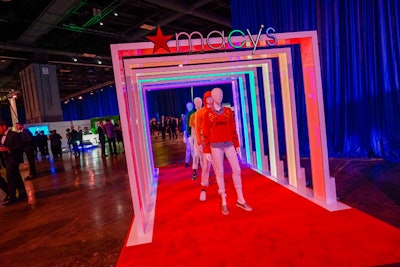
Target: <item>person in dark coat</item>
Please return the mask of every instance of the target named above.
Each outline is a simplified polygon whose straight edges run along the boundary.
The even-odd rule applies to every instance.
[[[116,123],[114,124],[115,128],[116,143],[118,148],[120,148],[121,144],[122,145],[121,150],[121,152],[123,152],[124,146],[123,137],[122,128],[120,124],[121,123]]]
[[[0,188],[6,195],[4,199],[3,198],[3,202],[5,202],[9,200],[8,193],[8,185],[6,180],[0,175]]]
[[[23,143],[21,134],[12,131],[8,129],[7,125],[4,121],[0,121],[0,151],[5,159],[6,167],[6,174],[8,182],[7,190],[9,199],[2,205],[10,205],[15,203],[21,200],[27,200],[27,194],[25,188],[25,186],[20,173],[19,166],[23,161]],[[18,199],[16,192],[18,189]]]
[[[115,132],[115,128],[110,119],[106,119],[106,123],[104,124],[104,128],[103,128],[108,140],[110,155],[117,155],[118,153],[116,147]]]
[[[79,157],[80,156],[79,145],[79,132],[76,130],[75,130],[74,126],[71,126],[70,139],[70,141],[73,147],[73,150],[75,157]]]
[[[83,137],[83,131],[79,125],[78,128],[78,140],[80,148],[80,150],[83,154],[84,150]]]
[[[17,122],[15,125],[16,129],[21,133],[23,144],[23,150],[25,154],[28,161],[29,165],[30,172],[28,177],[25,178],[25,180],[30,180],[36,177],[37,173],[36,172],[36,167],[35,156],[36,144],[33,135],[28,129],[24,128],[24,126],[21,122]]]
[[[98,126],[97,131],[99,137],[99,141],[101,146],[101,155],[102,157],[106,157],[107,156],[105,152],[105,144],[106,144],[104,128],[103,129],[104,124],[103,121],[100,121]]]
[[[41,153],[41,155],[42,159],[46,158],[49,156],[48,147],[48,137],[42,129],[39,133],[39,134],[37,137],[38,146]]]
[[[50,145],[52,153],[54,158],[62,158],[62,140],[61,142],[62,136],[59,134],[58,134],[56,130],[52,130],[50,135],[49,137],[50,141]]]

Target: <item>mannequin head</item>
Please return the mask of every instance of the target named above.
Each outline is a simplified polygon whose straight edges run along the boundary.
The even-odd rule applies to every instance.
[[[214,88],[213,90],[212,88],[211,95],[214,102],[214,104],[220,105],[222,102],[223,97],[223,93],[222,89],[218,88]]]
[[[187,111],[192,111],[194,107],[192,102],[188,102],[186,105]]]
[[[210,108],[212,106],[213,102],[213,100],[211,96],[211,91],[206,91],[203,96],[203,100],[207,108]]]
[[[193,100],[196,110],[200,109],[202,106],[202,99],[198,97],[194,98],[194,102]]]

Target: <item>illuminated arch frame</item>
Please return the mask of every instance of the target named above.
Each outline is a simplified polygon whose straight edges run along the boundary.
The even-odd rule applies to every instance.
[[[124,69],[124,61],[126,57],[151,54],[153,43],[136,43],[134,44],[120,44],[111,46],[118,101],[124,136],[128,137],[128,149],[130,153],[126,153],[132,196],[135,213],[134,229],[136,227],[137,238],[139,243],[150,242],[145,236],[147,229],[152,228],[146,220],[154,210],[149,205],[154,197],[154,185],[151,178],[149,183],[138,177],[155,177],[154,168],[150,169],[147,160],[149,147],[144,147],[138,144],[138,140],[144,140],[143,125],[138,123],[140,118],[136,116],[142,111],[139,109],[141,98],[129,93],[130,84],[125,84],[125,72],[130,70]],[[314,198],[331,210],[342,209],[336,199],[336,190],[334,178],[330,177],[329,172],[325,128],[321,77],[320,72],[317,35],[315,31],[301,32],[276,34],[278,40],[276,46],[299,44],[302,61],[304,86],[305,93],[310,146],[311,169],[313,177],[319,177],[313,182]],[[224,56],[225,52],[220,53],[206,54],[196,61],[209,62],[220,62],[239,59]],[[157,58],[146,58],[146,62],[142,59],[138,65],[160,67],[177,63],[163,61],[164,57]],[[249,57],[268,57],[267,49],[258,49],[254,55]],[[211,38],[210,44],[219,44],[220,40]],[[266,46],[266,41],[262,35],[259,44]],[[195,48],[200,45],[200,40],[192,40]],[[233,37],[231,42],[241,42],[243,38],[237,39]],[[251,48],[251,41],[247,39],[246,46]],[[137,104],[129,106],[127,101],[132,101]],[[185,46],[184,42],[180,43],[180,48]],[[191,59],[194,55],[189,55],[186,59]],[[145,156],[145,160],[140,160],[141,156]]]
[[[255,167],[256,170],[281,183],[285,183],[283,172],[283,164],[279,159],[279,150],[277,134],[276,117],[276,112],[271,109],[275,107],[274,98],[269,97],[273,91],[273,85],[271,65],[271,59],[265,60],[258,60],[257,63],[239,65],[235,62],[228,63],[208,64],[204,64],[200,70],[195,66],[189,66],[183,70],[181,67],[169,67],[157,68],[157,72],[150,69],[146,70],[142,70],[136,74],[137,80],[137,87],[140,88],[148,87],[149,89],[158,88],[160,83],[166,88],[166,82],[170,82],[168,88],[174,88],[172,87],[180,82],[194,81],[194,82],[215,77],[221,77],[228,76],[240,81],[233,85],[234,96],[243,93],[243,89],[236,93],[234,88],[241,87],[244,80],[244,73],[251,74],[257,76],[256,67],[262,68],[266,79],[264,79],[264,92],[266,107],[268,111],[267,118],[268,144],[270,157],[266,159],[262,153],[264,146],[261,136],[263,135],[262,129],[254,132],[255,138],[260,140],[260,145],[255,147],[257,156],[252,156],[250,147],[251,139],[246,135],[243,139],[246,141],[240,142],[246,155],[243,157],[248,165]],[[242,117],[250,120],[249,115],[244,105],[243,101],[239,101],[234,97],[234,105],[239,108],[239,112],[234,114],[241,113]],[[256,98],[257,105],[252,105],[258,107],[257,114],[253,115],[253,121],[256,117],[261,125],[261,117],[257,115],[262,113],[259,107],[259,98],[253,96],[253,102]],[[297,183],[293,184],[297,190],[298,185],[304,183],[304,175],[297,174],[295,178]],[[302,173],[299,160],[295,163],[298,167],[296,173]],[[287,79],[287,73],[283,73],[281,79]],[[238,126],[242,125],[241,120],[235,119]],[[195,71],[196,75],[186,76]],[[208,74],[199,74],[204,71]],[[294,152],[299,155],[298,149]],[[295,159],[289,157],[289,161]],[[243,77],[238,80],[237,77]],[[149,121],[148,117],[145,122]],[[239,98],[247,98],[246,96]],[[143,80],[144,76],[147,79]],[[259,93],[256,90],[255,94]],[[272,161],[269,164],[268,160]],[[247,135],[246,131],[243,132]]]
[[[245,75],[256,75],[253,67],[251,71],[240,68],[234,70],[230,67],[220,68],[204,69],[204,65],[202,70],[193,69],[192,72],[198,72],[194,75],[190,75],[190,72],[173,71],[165,72],[160,76],[151,77],[153,73],[148,73],[145,80],[138,79],[138,87],[146,87],[150,88],[157,87],[158,82],[159,83],[171,82],[170,88],[179,81],[190,81],[192,80],[197,81],[204,80],[202,84],[212,83],[216,84],[214,80],[207,82],[206,81],[213,78],[222,81],[226,80],[226,77],[231,77],[231,80],[239,79],[241,81],[245,80]],[[264,170],[261,158],[261,144],[256,147],[258,160],[254,160],[251,156],[251,150],[250,148],[251,138],[247,136],[243,138],[245,141],[240,143],[244,149],[245,147],[245,161],[250,165],[257,165],[258,170]],[[239,108],[239,113],[249,120],[249,116],[243,109],[244,103],[239,104],[238,98],[234,97],[234,103],[235,107]],[[240,92],[233,91],[234,96],[245,90],[241,89]],[[208,71],[204,74],[199,74],[199,71]],[[236,120],[237,125],[240,125],[240,121]],[[165,70],[170,68],[161,68]],[[256,136],[261,134],[255,133]],[[244,135],[248,135],[246,131]],[[143,76],[139,77],[143,79]]]
[[[269,50],[268,55],[270,57],[278,57],[282,61],[280,70],[281,74],[280,80],[284,83],[283,98],[291,100],[284,102],[284,107],[285,127],[292,130],[285,132],[285,139],[289,150],[287,153],[288,157],[289,175],[289,184],[297,188],[305,188],[304,173],[300,166],[300,161],[298,149],[297,124],[294,91],[290,65],[290,49],[286,48],[284,49],[275,49]],[[254,162],[246,161],[258,170],[262,170],[261,163],[262,165],[262,159],[260,151],[260,144],[256,144],[256,152],[257,160]],[[139,68],[136,70],[132,70],[134,76],[141,76],[141,73],[146,71]],[[251,99],[254,104],[258,98],[256,96],[254,88],[251,93]],[[254,114],[258,114],[256,108],[259,105],[252,105],[251,107]],[[201,71],[201,67],[208,65],[203,63],[200,67],[194,67],[197,71]],[[131,64],[130,65],[128,60],[124,69],[129,69]],[[261,123],[253,119],[254,126],[258,129],[257,123]],[[243,52],[241,56],[247,57],[247,52]],[[215,65],[222,65],[225,63],[212,63]],[[159,71],[152,70],[148,72],[159,73]],[[256,60],[252,65],[260,62],[260,60]],[[134,81],[133,87],[137,87],[137,83]],[[228,64],[231,65],[238,64],[240,63]],[[256,138],[256,142],[261,138]],[[246,63],[249,65],[246,61],[240,64]],[[260,120],[258,116],[255,117]],[[165,57],[164,60],[168,60]],[[139,86],[139,92],[141,89]],[[272,136],[271,132],[269,136]]]

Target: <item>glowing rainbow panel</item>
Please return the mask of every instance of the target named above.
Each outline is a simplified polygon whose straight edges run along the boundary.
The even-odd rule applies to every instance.
[[[231,67],[227,68],[234,70],[238,68],[262,66],[259,64],[265,61],[258,59],[257,61],[251,60],[250,64],[243,59],[240,64],[248,63],[245,65],[240,65],[239,62],[210,64],[202,64],[200,69],[196,66],[187,66],[183,69],[175,65],[170,67],[157,68],[157,70],[150,69],[146,71],[140,68],[132,70],[132,76],[142,77],[144,75],[151,75],[154,77],[153,82],[165,82],[165,80],[174,81],[178,81],[184,79],[198,80],[206,76],[205,75],[186,76],[188,72],[202,73],[200,72],[209,73],[221,69],[221,65]],[[262,173],[266,169],[261,165],[266,165],[263,155],[261,153],[261,142],[260,131],[258,125],[258,120],[260,120],[259,111],[257,94],[254,83],[255,78],[253,78],[250,85],[251,91],[252,103],[251,108],[253,112],[253,123],[255,126],[253,132],[255,137],[256,149],[255,153],[256,159],[248,159],[253,155],[250,153],[249,136],[245,130],[245,135],[246,153],[247,163]],[[296,150],[292,150],[292,154],[288,154],[288,161],[293,167],[289,173],[289,178],[292,185],[297,186],[299,183],[305,186],[304,179],[304,175],[301,169],[299,160],[295,161],[295,159],[299,159],[298,147],[297,142],[297,135],[291,135],[286,138],[289,145],[295,144]],[[243,125],[248,126],[247,119],[249,112],[246,102],[241,100],[243,117]],[[276,167],[273,162],[274,178],[282,181],[283,172],[283,166]],[[274,49],[273,52],[280,52],[273,56],[277,57],[284,52],[290,56],[290,49]],[[281,71],[281,80],[286,82],[290,80],[288,71]],[[290,82],[290,88],[287,82],[285,89],[291,91],[285,94],[294,94],[292,86],[294,82]],[[289,112],[296,109],[294,101],[291,101],[286,105],[290,107]],[[240,90],[241,99],[248,99],[244,90]],[[287,116],[292,124],[292,118],[296,115],[288,114]],[[169,72],[179,74],[179,75],[172,78]],[[297,130],[297,125],[290,125],[290,128]],[[255,76],[256,72],[254,71],[250,76]],[[170,79],[162,79],[162,77],[167,77]],[[283,69],[289,69],[286,65]],[[274,176],[278,173],[282,176]],[[176,70],[171,72],[170,68]],[[209,76],[214,74],[206,74]],[[246,54],[245,59],[248,58]],[[144,73],[151,73],[149,74],[142,74]],[[278,147],[273,145],[271,147]],[[279,162],[281,166],[283,164]]]
[[[138,70],[137,76],[138,78],[138,86],[141,87],[148,83],[150,84],[149,89],[152,90],[160,86],[156,84],[161,84],[163,88],[177,88],[177,83],[181,82],[186,84],[190,81],[195,84],[197,83],[206,84],[203,79],[214,82],[215,73],[221,73],[222,77],[226,76],[234,78],[236,74],[241,74],[240,70],[251,69],[251,76],[256,76],[257,74],[255,67],[261,67],[268,70],[268,64],[260,64],[265,62],[270,63],[270,59],[266,60],[258,60],[257,64],[243,65],[239,65],[235,62],[231,63],[209,64],[202,65],[202,69],[200,71],[193,66],[189,66],[183,70],[179,67],[158,68],[155,73],[152,69],[144,70]],[[268,164],[263,159],[267,155],[261,155],[264,148],[262,141],[262,131],[256,123],[253,130],[257,129],[254,133],[255,139],[258,140],[258,145],[256,145],[256,151],[257,159],[253,162],[251,158],[252,152],[250,146],[248,131],[244,131],[245,149],[245,157],[247,164],[252,165],[260,172],[272,176],[272,178],[277,180],[283,177],[283,163],[279,161],[279,154],[277,142],[277,137],[269,137],[269,147],[272,152],[270,157],[271,161],[271,172],[269,171]],[[257,92],[258,87],[252,86],[253,90],[252,104],[253,112],[253,120],[260,120],[260,112],[259,107],[254,113],[254,107],[257,108],[258,104]],[[241,111],[243,119],[243,123],[237,120],[237,125],[243,125],[246,129],[250,127],[247,122],[247,111],[245,101],[241,101]],[[277,127],[269,123],[268,129],[276,129],[271,132],[276,134]],[[240,89],[241,98],[245,100],[244,89]],[[264,87],[268,94],[269,90],[270,84],[266,83]],[[243,87],[243,78],[240,78],[239,87]],[[268,72],[264,80],[269,80],[268,76],[273,74]],[[143,80],[141,78],[150,76],[154,78]],[[276,106],[274,105],[266,101],[268,106]],[[198,75],[187,76],[192,72]],[[274,117],[276,122],[275,111],[274,116],[270,115],[269,117]],[[199,71],[201,73],[208,73],[199,75]],[[223,72],[224,69],[229,72]],[[287,79],[287,77],[283,77],[282,79]],[[273,97],[270,101],[274,101]],[[278,171],[280,175],[278,177]],[[286,73],[281,74],[286,75]]]

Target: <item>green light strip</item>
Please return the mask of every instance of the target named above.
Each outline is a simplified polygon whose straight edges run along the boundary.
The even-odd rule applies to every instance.
[[[96,15],[94,16],[88,21],[83,25],[81,26],[85,28],[86,28],[98,23],[99,22],[104,18],[110,14],[115,8],[116,7],[112,7],[112,4],[102,10]]]
[[[260,129],[258,121],[259,117],[256,102],[257,104],[256,95],[255,79],[253,71],[249,74],[250,78],[250,87],[251,101],[252,105],[251,106],[253,114],[253,120],[254,132],[255,140],[257,164],[257,168],[262,171],[262,160],[261,151],[260,136],[259,131],[256,131],[256,129]]]

